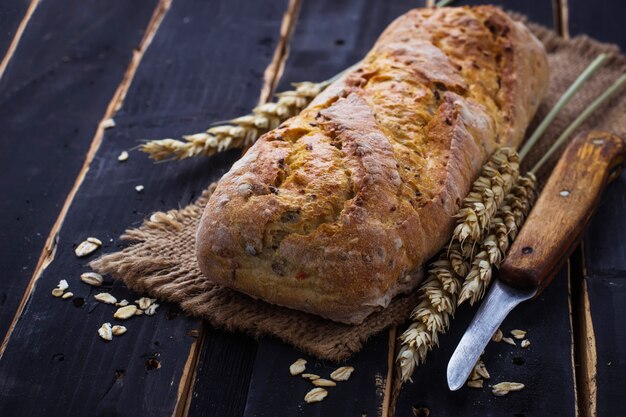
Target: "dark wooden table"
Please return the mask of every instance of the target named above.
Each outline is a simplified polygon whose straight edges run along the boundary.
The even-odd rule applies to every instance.
[[[129,162],[119,163],[116,156],[145,138],[173,137],[205,129],[209,122],[243,114],[277,88],[284,89],[293,81],[325,79],[360,59],[389,21],[409,9],[426,5],[421,0],[253,0],[106,0],[14,0],[0,5],[0,202],[0,251],[2,282],[0,289],[0,416],[280,416],[287,415],[344,416],[389,416],[393,409],[402,416],[499,416],[624,416],[622,392],[626,383],[626,302],[626,175],[609,187],[583,244],[539,302],[521,306],[503,323],[503,329],[528,329],[532,345],[527,349],[491,344],[484,355],[493,381],[512,380],[526,383],[526,390],[498,399],[487,389],[450,392],[445,387],[445,366],[451,352],[471,318],[473,309],[462,309],[427,364],[416,371],[413,382],[392,396],[395,377],[389,368],[396,346],[396,328],[372,338],[363,351],[348,362],[357,369],[351,380],[336,387],[322,404],[306,405],[301,398],[310,386],[287,374],[287,366],[302,354],[272,339],[257,340],[211,328],[197,319],[184,317],[175,305],[163,305],[154,317],[142,317],[128,323],[129,333],[106,344],[95,333],[101,323],[110,320],[110,310],[93,299],[93,291],[77,280],[89,259],[76,259],[73,248],[87,236],[97,236],[105,243],[99,253],[115,251],[124,245],[117,239],[127,226],[137,225],[150,213],[188,204],[211,182],[219,178],[240,155],[235,151],[204,159],[155,165],[142,154],[132,151]],[[503,0],[495,3],[520,12],[568,37],[582,33],[626,47],[625,7],[621,1],[557,0]],[[69,280],[74,299],[61,301],[49,294],[61,278]],[[139,296],[108,280],[104,286],[132,301]],[[316,372],[326,373],[336,365],[310,359]],[[115,119],[115,128],[104,129],[100,122]],[[141,183],[146,189],[140,195],[133,188]]]

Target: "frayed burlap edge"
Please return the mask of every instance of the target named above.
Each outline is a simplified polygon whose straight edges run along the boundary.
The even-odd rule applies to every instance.
[[[178,303],[186,313],[209,321],[212,325],[232,331],[241,331],[253,336],[273,335],[303,351],[323,359],[338,361],[346,359],[361,349],[365,341],[371,336],[394,324],[405,322],[417,300],[417,294],[399,297],[393,300],[388,308],[372,315],[359,326],[339,324],[305,313],[271,305],[231,290],[213,284],[203,277],[197,265],[194,247],[196,229],[204,207],[213,189],[213,184],[197,201],[181,210],[172,210],[145,222],[139,228],[127,230],[121,238],[134,243],[120,252],[106,255],[90,264],[97,272],[110,274],[137,292],[149,294],[162,300]],[[616,46],[603,44],[583,35],[566,41],[545,27],[530,23],[529,27],[545,45],[548,52],[551,71],[550,89],[529,129],[534,128],[583,69],[602,51],[612,55],[607,63],[559,115],[524,163],[527,168],[550,147],[551,141],[598,95],[626,70],[626,61]],[[586,123],[580,129],[601,128],[622,136],[626,135],[626,98],[622,95],[615,98]],[[540,184],[544,181],[557,159],[557,154],[539,174]]]
[[[371,316],[358,326],[345,325],[329,321],[313,315],[268,304],[232,290],[213,284],[202,275],[198,267],[194,252],[195,232],[203,209],[214,188],[214,183],[196,202],[182,209],[158,214],[138,228],[127,231],[121,238],[135,243],[119,252],[103,256],[90,264],[93,269],[101,273],[108,273],[121,280],[130,288],[140,293],[146,293],[161,300],[178,303],[185,313],[208,320],[212,325],[232,331],[241,331],[253,336],[273,335],[305,352],[321,358],[336,361],[346,359],[359,350],[370,336],[406,319],[418,299],[415,294],[398,298],[387,308]]]

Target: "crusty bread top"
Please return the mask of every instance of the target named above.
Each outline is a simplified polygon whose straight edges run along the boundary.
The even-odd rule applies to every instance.
[[[261,138],[221,180],[207,206],[196,238],[200,267],[209,279],[269,302],[318,314],[337,321],[357,323],[377,308],[386,306],[394,295],[416,287],[420,268],[445,242],[453,225],[453,216],[485,161],[498,145],[519,145],[526,127],[546,89],[548,78],[545,50],[527,29],[493,6],[467,8],[416,9],[402,16],[390,25],[361,64],[325,92],[312,106]]]

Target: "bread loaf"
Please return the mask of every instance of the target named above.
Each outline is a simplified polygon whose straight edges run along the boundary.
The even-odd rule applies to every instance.
[[[450,235],[457,210],[484,162],[498,146],[517,146],[548,85],[548,70],[545,51],[527,28],[493,6],[413,10],[395,20],[384,32],[362,63],[332,86],[300,114],[264,136],[222,177],[206,208],[197,233],[197,254],[200,268],[209,280],[271,303],[313,313],[341,323],[359,323],[369,314],[386,306],[394,296],[416,289],[422,275],[422,266],[442,247]]]

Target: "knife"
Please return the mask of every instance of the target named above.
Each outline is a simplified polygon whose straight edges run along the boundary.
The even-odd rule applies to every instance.
[[[598,203],[602,193],[608,183],[619,176],[622,164],[626,158],[626,144],[621,138],[606,132],[594,131],[578,135],[566,149],[553,171],[530,214],[511,247],[499,271],[499,277],[492,285],[487,296],[450,359],[447,370],[447,379],[450,390],[456,391],[463,386],[488,342],[510,311],[520,303],[537,297],[552,280],[576,246]]]

